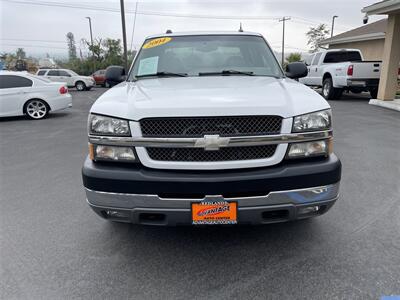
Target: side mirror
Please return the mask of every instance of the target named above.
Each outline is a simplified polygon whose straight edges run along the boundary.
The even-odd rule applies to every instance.
[[[123,67],[119,66],[108,66],[105,73],[105,79],[107,83],[111,86],[113,86],[122,82],[126,80],[125,70]]]
[[[293,63],[289,63],[286,67],[285,75],[290,78],[295,79],[299,78],[306,77],[308,73],[308,70],[306,64],[302,62],[295,62]]]

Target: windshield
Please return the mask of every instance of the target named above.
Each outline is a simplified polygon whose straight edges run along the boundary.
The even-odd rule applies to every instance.
[[[138,77],[146,77],[151,78],[150,74],[169,76],[176,74],[181,75],[193,76],[206,75],[214,76],[223,75],[246,75],[242,72],[247,72],[254,76],[265,76],[282,77],[283,73],[274,55],[262,37],[258,36],[234,35],[201,35],[197,36],[173,36],[146,40],[135,61],[131,72],[129,76],[129,80],[134,80]]]

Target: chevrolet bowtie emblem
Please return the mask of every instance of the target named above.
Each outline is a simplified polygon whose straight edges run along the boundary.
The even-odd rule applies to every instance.
[[[198,147],[203,148],[208,151],[217,150],[218,150],[222,147],[226,147],[229,143],[230,139],[229,138],[221,137],[218,135],[206,135],[202,138],[198,138],[195,143],[195,147]]]

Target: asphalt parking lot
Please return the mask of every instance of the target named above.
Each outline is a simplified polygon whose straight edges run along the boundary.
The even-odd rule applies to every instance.
[[[344,163],[340,199],[328,213],[316,219],[256,227],[215,227],[203,228],[181,227],[162,228],[110,223],[101,219],[87,206],[81,180],[81,166],[87,151],[86,120],[91,105],[105,89],[97,88],[88,92],[73,92],[73,108],[67,111],[51,114],[46,120],[32,121],[22,118],[9,118],[0,120],[0,192],[1,204],[0,221],[1,299],[10,299],[199,299],[376,299],[385,295],[400,295],[400,113],[369,105],[366,96],[346,96],[341,100],[331,101],[334,115],[335,151]]]

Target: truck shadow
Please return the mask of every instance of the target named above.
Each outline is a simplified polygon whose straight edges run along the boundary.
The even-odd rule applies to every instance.
[[[185,249],[192,249],[189,251],[204,251],[204,247],[211,248],[218,252],[218,248],[226,252],[226,247],[244,244],[249,247],[253,244],[263,244],[267,247],[278,247],[279,244],[288,241],[292,243],[300,242],[308,239],[313,236],[318,236],[320,232],[319,222],[322,218],[314,218],[295,221],[254,226],[247,225],[233,226],[205,226],[201,227],[185,226],[170,227],[158,226],[135,225],[122,223],[108,223],[106,231],[113,235],[120,235],[128,243],[136,244],[138,242],[147,244],[143,249],[148,249],[155,246],[159,247],[161,245],[165,250],[182,246],[181,252]]]
[[[293,222],[255,226],[221,227],[162,227],[140,226],[125,224],[108,224],[103,227],[102,235],[98,237],[104,241],[102,250],[104,257],[110,257],[114,269],[122,268],[135,271],[140,274],[152,274],[154,280],[148,281],[145,285],[156,285],[160,282],[187,282],[187,286],[180,292],[188,297],[201,294],[207,295],[207,287],[217,285],[224,289],[229,288],[236,289],[236,283],[247,285],[253,285],[256,281],[265,280],[264,276],[270,276],[285,269],[290,270],[293,266],[294,260],[298,261],[309,255],[308,250],[325,244],[326,232],[329,226],[318,218]],[[130,280],[141,280],[132,275]]]
[[[350,92],[349,93],[345,92],[344,92],[341,97],[340,99],[330,100],[328,100],[329,102],[334,101],[351,101],[368,102],[371,98],[370,94],[366,92],[361,93],[357,94]],[[321,89],[316,89],[315,91],[319,93],[322,97],[322,93]]]
[[[256,270],[271,263],[275,264],[285,258],[295,256],[297,252],[304,252],[308,244],[317,245],[324,234],[321,233],[321,222],[314,219],[293,222],[255,226],[221,227],[162,227],[138,226],[127,224],[107,224],[102,232],[103,234],[101,238],[107,240],[105,251],[114,254],[118,253],[118,265],[130,265],[139,272],[143,269],[153,272],[166,280],[181,280],[193,272],[201,272],[206,276],[205,280],[219,274],[228,282],[234,280],[236,268],[241,268],[237,263],[247,270],[254,268]],[[159,272],[158,268],[163,268],[163,273]],[[206,274],[215,274],[210,277]]]

